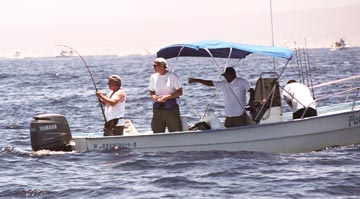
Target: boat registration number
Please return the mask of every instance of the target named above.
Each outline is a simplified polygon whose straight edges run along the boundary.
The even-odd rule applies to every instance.
[[[103,144],[97,145],[99,144],[93,144],[93,148],[95,149],[104,150],[108,150],[116,148],[135,148],[137,144],[135,143],[137,142],[126,142],[124,143],[115,143]]]

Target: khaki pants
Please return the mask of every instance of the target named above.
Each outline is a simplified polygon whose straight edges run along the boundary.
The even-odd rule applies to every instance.
[[[152,131],[155,133],[159,133],[164,132],[167,126],[169,132],[181,131],[182,129],[182,125],[180,115],[179,107],[178,105],[173,109],[169,110],[161,109],[153,109],[153,116],[151,124]]]

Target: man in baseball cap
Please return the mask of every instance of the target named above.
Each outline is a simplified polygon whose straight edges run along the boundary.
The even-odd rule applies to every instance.
[[[246,92],[250,92],[249,106],[251,104],[254,98],[254,91],[246,79],[242,78],[236,76],[236,70],[232,67],[227,67],[222,75],[224,76],[225,80],[218,81],[206,80],[194,78],[189,78],[188,81],[190,83],[196,83],[194,82],[200,83],[204,85],[214,87],[222,92],[224,97],[225,105],[225,122],[224,126],[228,128],[229,127],[243,126],[248,125],[247,121],[246,106]]]
[[[107,78],[108,80],[108,85],[110,90],[107,95],[104,95],[102,91],[96,91],[96,95],[101,102],[105,105],[105,110],[104,114],[105,114],[106,121],[104,125],[104,136],[112,136],[123,135],[124,125],[125,121],[124,117],[125,113],[125,107],[126,95],[125,91],[121,89],[121,79],[119,75],[112,75]]]
[[[108,77],[108,80],[118,84],[120,87],[121,85],[121,79],[119,75],[112,75]]]

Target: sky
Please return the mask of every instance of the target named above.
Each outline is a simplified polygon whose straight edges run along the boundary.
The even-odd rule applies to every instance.
[[[19,50],[26,56],[55,55],[59,50],[56,44],[65,44],[73,47],[85,54],[103,54],[154,53],[160,46],[197,40],[213,39],[230,40],[235,42],[265,45],[271,44],[270,0],[224,0],[220,1],[210,0],[183,0],[179,1],[165,0],[9,0],[1,0],[0,5],[0,29],[1,33],[0,42],[0,56],[11,56],[15,50]],[[310,46],[319,47],[329,46],[336,39],[343,37],[354,46],[360,45],[360,40],[357,36],[359,32],[359,26],[356,21],[360,16],[360,0],[271,0],[275,45],[282,46],[305,38],[310,42]]]

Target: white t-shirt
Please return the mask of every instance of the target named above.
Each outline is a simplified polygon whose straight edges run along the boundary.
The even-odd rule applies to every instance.
[[[116,118],[124,117],[125,113],[125,107],[126,95],[124,99],[122,102],[118,102],[116,105],[112,106],[107,105],[105,108],[105,116],[107,121],[109,121]],[[124,123],[125,119],[123,118],[121,119],[119,119],[117,125],[115,126],[124,126]],[[113,93],[112,89],[108,94],[107,94],[107,98],[108,97],[111,99],[110,95],[111,97]],[[121,90],[116,91],[117,92]]]
[[[150,87],[149,85],[150,91],[155,91],[155,94],[160,96],[165,95],[171,94],[182,87],[181,84],[181,83],[178,77],[175,73],[167,71],[164,75],[160,75],[159,73],[155,73],[151,75],[150,80]]]
[[[244,109],[242,109],[246,107],[246,93],[251,87],[247,80],[237,77],[230,83],[229,84],[226,80],[218,81],[213,81],[213,83],[216,88],[217,89],[222,91],[224,95],[225,107],[225,116],[228,117],[234,117],[242,115],[244,113]]]
[[[291,101],[292,105],[292,111],[295,112],[300,109],[302,108],[309,107],[316,109],[316,103],[313,98],[311,94],[310,90],[306,85],[296,82],[294,82],[286,85],[283,92],[282,92],[284,97],[286,101]]]

